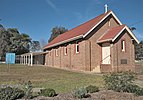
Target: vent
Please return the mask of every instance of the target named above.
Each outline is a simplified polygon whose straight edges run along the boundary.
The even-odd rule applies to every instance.
[[[121,59],[121,64],[127,64],[127,59]]]

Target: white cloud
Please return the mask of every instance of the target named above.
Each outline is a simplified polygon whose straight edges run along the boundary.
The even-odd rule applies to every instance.
[[[46,0],[47,4],[53,9],[56,11],[57,11],[57,7],[56,6],[52,1],[53,0]]]

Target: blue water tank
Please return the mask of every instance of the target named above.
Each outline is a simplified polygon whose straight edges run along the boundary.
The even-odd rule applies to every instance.
[[[6,53],[6,64],[15,64],[15,53]]]

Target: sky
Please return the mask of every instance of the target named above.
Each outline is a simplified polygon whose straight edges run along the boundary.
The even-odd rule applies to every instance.
[[[137,29],[133,32],[139,40],[143,40],[143,0],[0,0],[0,19],[2,19],[0,22],[4,27],[9,28],[17,28],[20,32],[21,33],[25,33],[29,35],[33,40],[43,41],[47,42],[50,36],[52,28],[56,26],[62,26],[68,29],[69,30],[103,13],[104,13],[104,5],[107,4],[109,10],[112,10],[122,23],[127,25],[129,27],[134,27]]]

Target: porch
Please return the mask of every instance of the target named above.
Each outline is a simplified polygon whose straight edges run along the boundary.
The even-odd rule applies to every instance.
[[[47,52],[29,52],[31,53],[27,53],[20,55],[20,64],[32,66],[35,65],[45,65],[45,53]]]

